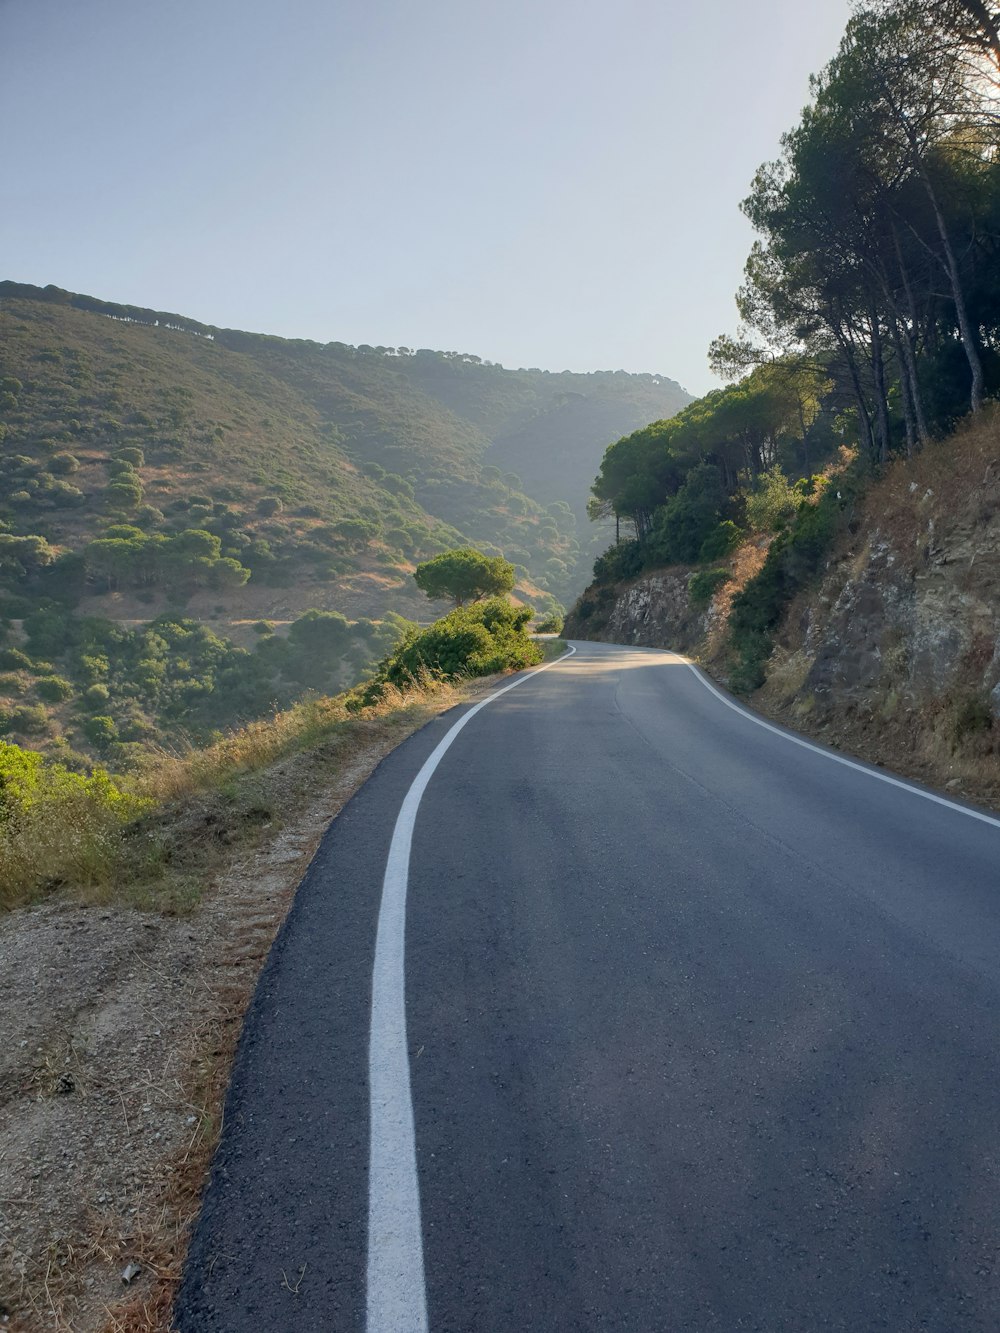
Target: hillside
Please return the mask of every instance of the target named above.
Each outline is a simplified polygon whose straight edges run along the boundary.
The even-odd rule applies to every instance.
[[[677,649],[694,655],[723,682],[742,690],[754,707],[801,731],[892,769],[994,806],[1000,803],[1000,616],[995,595],[1000,554],[1000,418],[995,407],[964,423],[954,436],[930,446],[913,459],[898,459],[875,481],[842,472],[819,504],[804,506],[793,525],[782,533],[753,532],[724,563],[713,587],[705,578],[717,571],[680,565],[645,570],[636,577],[595,583],[573,609],[566,626],[572,636]]]
[[[470,355],[315,343],[213,328],[161,312],[114,305],[54,289],[0,282],[1,374],[18,379],[24,388],[0,406],[0,419],[7,425],[6,457],[22,453],[38,464],[51,452],[84,446],[90,468],[73,481],[90,499],[71,515],[64,491],[55,531],[92,532],[96,526],[101,475],[92,467],[114,447],[139,445],[152,470],[142,479],[158,508],[221,486],[234,493],[220,500],[244,515],[262,498],[277,494],[286,511],[276,533],[286,550],[317,541],[316,522],[354,519],[372,525],[368,542],[334,553],[348,560],[335,579],[372,565],[394,570],[460,537],[495,546],[524,568],[536,587],[565,602],[579,591],[590,571],[574,521],[585,514],[585,497],[605,447],[617,436],[657,416],[670,416],[690,399],[674,382],[658,376],[507,370]],[[42,507],[51,525],[60,496],[43,488],[37,502],[5,508],[20,527]]]
[[[293,702],[306,689],[338,689],[351,682],[398,639],[402,618],[426,619],[435,612],[410,577],[416,563],[450,547],[473,543],[516,564],[519,596],[541,611],[572,599],[605,536],[581,523],[584,497],[604,447],[620,430],[687,401],[680,387],[660,377],[509,371],[471,356],[297,341],[204,326],[178,315],[115,305],[55,289],[0,283],[0,732],[40,748],[98,753],[117,763],[166,734],[204,740],[218,729]]]

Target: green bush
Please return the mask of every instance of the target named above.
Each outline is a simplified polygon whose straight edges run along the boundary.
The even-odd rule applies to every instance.
[[[110,691],[106,685],[98,682],[88,687],[83,693],[82,700],[86,707],[95,709],[106,705],[110,698]]]
[[[761,532],[779,531],[797,511],[801,503],[801,496],[789,482],[779,466],[775,465],[758,478],[753,493],[747,497],[746,506],[747,521],[752,530]]]
[[[87,885],[104,879],[112,872],[120,848],[122,827],[152,804],[128,794],[99,767],[89,776],[70,771],[64,764],[51,762],[38,753],[0,741],[0,904],[11,906],[64,881]]]
[[[136,446],[128,446],[117,450],[115,457],[115,461],[120,461],[128,464],[135,468],[139,468],[143,466],[145,462],[145,457],[142,449]]]
[[[538,623],[536,632],[541,633],[561,634],[563,627],[563,617],[557,614],[553,613],[548,615]]]
[[[644,553],[642,544],[634,540],[621,542],[611,547],[598,557],[593,566],[594,579],[600,583],[618,582],[637,576],[644,566]]]
[[[739,543],[742,533],[736,524],[730,520],[724,520],[711,530],[701,545],[698,556],[699,562],[708,562],[722,559],[732,552]]]
[[[72,696],[74,692],[74,688],[70,682],[63,678],[56,675],[50,675],[39,678],[35,683],[35,691],[39,698],[47,702],[56,703],[61,702]]]
[[[33,664],[27,654],[15,648],[0,649],[0,670],[6,671],[29,670],[33,669]]]
[[[117,740],[118,734],[116,724],[110,716],[102,715],[96,715],[86,719],[83,725],[83,731],[89,741],[96,746],[103,747]]]
[[[64,481],[56,481],[48,488],[47,495],[54,505],[60,508],[69,508],[78,506],[84,503],[85,499],[84,493],[77,487]]]
[[[720,513],[727,500],[719,469],[710,463],[699,463],[690,470],[684,483],[673,497],[657,511],[649,538],[647,563],[692,563],[698,560],[704,544],[718,526]]]
[[[270,517],[280,513],[283,508],[282,500],[276,496],[267,496],[262,498],[257,502],[256,509],[257,513],[266,517]]]
[[[30,736],[43,734],[48,728],[48,713],[42,705],[21,705],[0,716],[0,731]]]
[[[698,571],[691,575],[688,584],[688,592],[690,605],[694,608],[703,608],[708,606],[717,591],[730,580],[730,572],[724,568],[711,569]]]
[[[761,571],[734,597],[728,623],[730,642],[735,660],[730,683],[737,692],[748,693],[763,684],[766,677],[764,667],[773,647],[773,635],[789,602],[820,570],[839,527],[852,504],[858,482],[853,478],[844,478],[838,490],[827,489],[816,504],[805,504],[798,512],[790,529],[778,535],[772,543]]]
[[[426,673],[447,678],[484,675],[533,665],[542,659],[541,649],[527,636],[526,627],[532,615],[530,608],[513,606],[503,598],[491,599],[455,610],[426,629],[410,631],[396,650],[382,661],[370,689],[370,701],[380,696],[382,684],[387,683],[403,689]]]
[[[78,459],[69,452],[60,452],[52,456],[49,465],[50,471],[57,475],[67,475],[77,472],[80,466]]]

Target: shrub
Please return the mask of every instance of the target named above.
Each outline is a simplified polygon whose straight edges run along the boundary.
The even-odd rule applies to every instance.
[[[492,598],[480,603],[457,609],[424,630],[412,629],[397,648],[380,664],[375,679],[366,691],[366,702],[372,702],[380,697],[382,685],[387,683],[403,689],[426,673],[450,678],[483,675],[510,669],[519,669],[542,660],[541,650],[528,636],[525,628],[533,613],[526,607],[515,608],[503,598]]]
[[[994,720],[989,698],[981,693],[969,693],[959,699],[955,710],[953,726],[953,736],[955,747],[959,746],[966,738],[991,731],[993,727]]]
[[[708,606],[717,591],[729,581],[730,577],[729,570],[722,568],[717,568],[706,570],[701,570],[691,575],[688,584],[688,592],[690,605],[695,608],[703,608]]]
[[[753,493],[746,499],[746,517],[751,529],[761,532],[779,531],[796,512],[801,502],[801,497],[791,485],[779,466],[775,465],[759,477]]]
[[[70,682],[63,678],[55,675],[40,677],[35,684],[35,691],[39,698],[52,703],[62,702],[73,695],[75,689]]]
[[[46,709],[41,705],[21,705],[11,710],[6,716],[6,723],[1,729],[12,733],[31,736],[43,734],[48,728],[48,715]]]
[[[33,666],[31,659],[21,650],[14,648],[0,649],[0,670],[8,671],[25,670],[31,670]]]
[[[145,457],[142,449],[136,446],[127,446],[116,451],[115,460],[126,463],[136,468],[142,467],[145,462]]]
[[[86,689],[82,697],[82,701],[87,707],[96,709],[107,704],[110,698],[110,692],[107,686],[99,682],[93,684]]]
[[[684,483],[673,497],[657,511],[652,531],[648,540],[650,559],[667,563],[692,563],[698,560],[703,545],[718,525],[720,512],[727,499],[719,469],[710,463],[699,463],[690,470]]]
[[[698,558],[702,562],[708,562],[725,558],[738,544],[742,535],[740,530],[735,523],[730,520],[725,520],[712,529],[701,545]]]
[[[537,626],[537,633],[546,633],[561,634],[563,627],[563,619],[559,614],[551,613],[544,618]]]
[[[855,489],[854,479],[845,476],[838,491],[827,489],[816,504],[805,504],[797,513],[794,524],[772,542],[765,563],[757,575],[734,597],[728,623],[730,641],[736,660],[730,683],[737,692],[749,692],[765,682],[764,664],[773,649],[773,634],[789,601],[820,569],[845,512],[851,505]]]
[[[102,715],[96,715],[86,719],[83,725],[84,734],[91,743],[101,748],[117,740],[118,734],[116,724],[110,716]]]
[[[127,794],[101,769],[95,769],[91,777],[70,771],[64,764],[51,762],[38,753],[0,741],[0,903],[9,906],[63,880],[89,885],[109,876],[119,851],[122,827],[152,803]]]
[[[80,466],[78,459],[69,452],[62,452],[54,454],[49,463],[49,468],[52,473],[58,475],[69,475],[78,471]]]
[[[141,483],[118,479],[109,486],[106,495],[106,502],[109,509],[136,509],[143,501],[143,491]]]
[[[262,498],[257,502],[256,511],[261,515],[267,517],[273,516],[280,512],[283,508],[282,500],[276,496],[267,496]]]
[[[54,481],[47,491],[49,497],[53,504],[60,508],[69,508],[81,505],[85,501],[84,493],[77,487],[64,481]]]
[[[595,561],[593,569],[595,580],[600,583],[616,582],[635,577],[641,572],[644,562],[644,554],[641,542],[633,540],[618,543],[607,550]]]
[[[274,626],[272,622],[263,619],[255,622],[251,627],[254,633],[261,635],[266,635],[273,634],[274,630]]]

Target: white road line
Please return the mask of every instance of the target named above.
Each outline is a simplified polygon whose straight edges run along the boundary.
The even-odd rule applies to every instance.
[[[961,804],[828,750],[767,721],[761,717],[742,707],[719,690],[696,665],[686,660],[679,654],[672,654],[692,671],[701,684],[726,706],[750,721],[790,742],[820,755],[832,761],[937,804],[984,823],[1000,828],[1000,819]]]
[[[405,1014],[405,915],[411,844],[418,806],[431,777],[458,734],[481,709],[540,672],[563,661],[577,651],[571,646],[561,657],[527,673],[483,699],[452,726],[422,766],[403,801],[392,836],[383,885],[374,959],[369,1053],[370,1143],[366,1333],[427,1333],[427,1317],[419,1191]]]

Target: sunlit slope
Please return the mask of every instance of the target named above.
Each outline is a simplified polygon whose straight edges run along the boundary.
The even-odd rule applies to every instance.
[[[565,601],[586,581],[590,561],[581,508],[604,447],[634,425],[675,411],[687,398],[677,385],[661,377],[509,371],[467,355],[315,343],[214,328],[175,316],[54,290],[0,283],[0,373],[19,382],[0,402],[6,480],[0,514],[14,532],[40,532],[55,543],[75,545],[94,536],[109,513],[106,464],[111,452],[131,445],[143,450],[143,505],[188,526],[203,526],[205,506],[226,505],[253,541],[263,530],[282,560],[323,566],[336,577],[371,564],[405,571],[418,559],[463,539],[504,551],[539,588]],[[51,457],[68,451],[80,466],[66,482],[82,494],[49,486]],[[325,526],[345,522],[363,525],[319,555]],[[258,504],[278,498],[280,514],[258,515]]]

